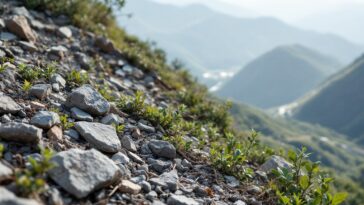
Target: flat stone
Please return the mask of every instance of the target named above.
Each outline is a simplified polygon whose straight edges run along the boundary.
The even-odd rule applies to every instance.
[[[121,144],[114,127],[110,125],[106,125],[99,123],[95,123],[80,121],[82,122],[76,122],[75,125],[76,130],[80,133],[80,135],[86,139],[90,144],[93,147],[101,151],[111,153],[115,153],[121,150]]]
[[[137,150],[136,146],[134,142],[131,138],[130,136],[126,135],[122,137],[121,142],[122,146],[129,151],[136,152]]]
[[[1,92],[0,93],[0,115],[3,114],[7,114],[9,113],[14,114],[20,111],[22,108],[10,97]]]
[[[199,203],[193,199],[182,195],[176,195],[172,194],[168,199],[167,201],[167,205],[199,205]]]
[[[0,182],[4,181],[4,180],[8,179],[12,176],[13,172],[10,168],[0,161]]]
[[[39,111],[36,115],[31,118],[30,124],[31,124],[44,129],[48,129],[55,125],[60,124],[60,118],[58,114],[54,112],[44,111]]]
[[[283,168],[290,169],[292,166],[292,164],[288,162],[283,158],[279,156],[275,155],[274,155],[269,159],[264,163],[264,164],[259,167],[259,170],[265,172],[265,173],[269,173],[273,170],[279,168]]]
[[[132,152],[128,152],[128,155],[132,160],[133,161],[139,164],[143,164],[144,162],[139,156]]]
[[[110,108],[110,104],[104,99],[102,95],[89,85],[85,85],[73,90],[68,99],[68,101],[72,107],[73,106],[78,107],[78,108],[83,110],[93,115],[98,116],[106,114],[108,112]]]
[[[5,41],[9,41],[16,40],[17,38],[17,36],[11,33],[7,32],[0,32],[0,40]]]
[[[61,75],[57,74],[53,74],[50,79],[51,83],[58,83],[63,89],[66,85],[66,81]]]
[[[69,193],[78,198],[83,198],[90,194],[93,191],[108,186],[116,181],[120,176],[120,171],[113,161],[95,149],[88,150],[86,151],[78,149],[72,149],[55,154],[51,161],[58,165],[49,172],[50,177],[60,186]]]
[[[34,143],[39,142],[42,136],[42,132],[43,130],[32,125],[22,123],[11,122],[9,123],[0,124],[0,139],[17,142],[24,143]]]
[[[92,122],[93,121],[93,117],[91,115],[76,107],[72,107],[74,108],[71,108],[71,117],[77,120]]]
[[[163,188],[168,189],[173,192],[177,190],[178,184],[178,175],[176,170],[171,170],[173,171],[163,173],[163,174],[158,177],[152,178],[148,181],[152,184],[163,187]]]
[[[33,52],[37,51],[39,49],[33,44],[35,43],[23,41],[20,41],[18,42],[20,46],[24,49],[28,51]]]
[[[26,199],[17,197],[17,196],[5,188],[0,186],[0,205],[39,205],[41,204],[36,201],[31,199]]]
[[[148,145],[150,149],[153,153],[154,154],[159,157],[162,157],[170,159],[174,159],[176,156],[176,150],[174,146],[170,143],[166,141],[158,140],[151,140],[148,144]]]
[[[158,173],[162,173],[167,169],[171,168],[172,164],[172,162],[170,161],[157,160],[152,158],[148,158],[148,163],[152,169],[158,172]]]
[[[57,31],[57,34],[62,37],[65,38],[71,38],[72,36],[72,32],[70,28],[66,26],[61,26],[63,27],[59,27]]]
[[[138,185],[128,180],[122,180],[120,185],[119,187],[119,191],[123,193],[136,194],[138,194],[141,190],[141,186]]]
[[[66,135],[70,137],[75,140],[79,140],[80,137],[77,131],[73,129],[68,129],[70,130],[67,130],[63,133]]]
[[[119,153],[114,154],[111,159],[117,164],[122,164],[126,165],[130,163],[130,160],[128,156],[121,152],[117,152]]]
[[[42,100],[48,97],[52,90],[52,88],[50,84],[37,84],[33,86],[32,86],[29,91],[29,95],[32,96],[36,97],[41,100]]]
[[[9,31],[15,34],[21,38],[22,39],[24,39],[28,41],[35,42],[37,38],[36,34],[34,32],[29,25],[27,20],[26,17],[17,15],[15,16],[13,16],[5,21],[6,26]]]
[[[112,124],[117,125],[121,124],[121,120],[119,116],[115,114],[111,113],[112,114],[109,114],[102,118],[101,123],[105,124],[112,125]]]
[[[155,133],[155,128],[144,124],[140,122],[138,122],[138,127],[139,129],[144,131],[147,132],[151,133]]]

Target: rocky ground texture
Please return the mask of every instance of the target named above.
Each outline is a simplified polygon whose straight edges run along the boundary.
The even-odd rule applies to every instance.
[[[39,12],[27,10],[19,1],[0,1],[0,56],[2,60],[0,70],[0,142],[5,146],[0,161],[0,204],[152,204],[186,205],[211,204],[262,204],[259,199],[264,188],[260,183],[266,179],[265,172],[278,166],[288,166],[281,158],[275,157],[262,166],[260,171],[256,171],[261,177],[249,185],[242,187],[236,177],[224,175],[217,171],[203,158],[196,160],[178,152],[173,144],[164,140],[164,130],[160,127],[155,127],[145,119],[141,119],[120,111],[115,104],[105,99],[100,90],[100,85],[108,87],[111,97],[118,98],[122,95],[134,96],[136,91],[144,91],[147,103],[159,107],[167,107],[174,102],[164,96],[160,91],[166,88],[154,72],[147,73],[128,64],[122,56],[109,40],[71,26],[67,18],[63,16],[53,17],[50,12]],[[41,155],[39,147],[50,148],[56,152],[50,161],[56,165],[46,173],[46,185],[39,197],[21,198],[22,193],[16,181],[18,172],[32,165],[30,158],[41,162],[45,156]],[[35,70],[40,67],[44,75],[32,75],[28,70]],[[209,156],[208,150],[193,150],[203,156]],[[88,74],[89,80],[86,84],[82,84],[82,76]]]

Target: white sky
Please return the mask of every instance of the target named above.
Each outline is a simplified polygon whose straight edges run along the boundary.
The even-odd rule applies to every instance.
[[[288,22],[293,22],[315,14],[324,13],[330,11],[339,9],[343,7],[362,6],[364,7],[364,0],[155,0],[160,2],[177,4],[200,3],[215,5],[223,3],[230,6],[241,7],[239,8],[250,10],[254,13],[266,16],[273,16],[279,18]]]

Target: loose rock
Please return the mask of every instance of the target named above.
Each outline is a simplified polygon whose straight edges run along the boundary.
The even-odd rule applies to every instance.
[[[73,107],[71,110],[71,117],[77,120],[92,122],[93,121],[93,117],[91,115],[76,107]]]
[[[155,185],[160,186],[166,189],[168,189],[173,192],[177,190],[178,176],[177,171],[175,170],[173,170],[169,172],[166,172],[161,175],[157,178],[152,178],[150,179],[150,183]]]
[[[119,185],[119,190],[124,193],[134,194],[138,194],[140,192],[141,188],[142,187],[128,180],[122,180],[120,186]]]
[[[122,137],[121,142],[122,146],[129,151],[136,152],[137,150],[136,146],[134,142],[131,138],[130,136],[126,135]]]
[[[21,108],[13,99],[1,92],[0,93],[0,115],[9,113],[14,114],[21,110]]]
[[[22,123],[11,122],[9,123],[0,124],[0,139],[17,142],[24,143],[32,143],[39,142],[42,136],[42,129],[40,129],[32,125],[30,125]]]
[[[157,156],[166,158],[170,159],[174,159],[176,156],[176,150],[174,146],[170,143],[166,141],[158,140],[151,140],[148,145],[152,152]]]
[[[53,112],[45,111],[39,111],[36,115],[31,118],[30,124],[31,124],[44,129],[48,129],[57,124],[60,124],[60,118],[58,114]]]
[[[283,158],[279,156],[275,155],[274,155],[262,165],[259,168],[259,170],[264,172],[269,173],[273,170],[279,168],[286,168],[288,169],[292,167],[292,165]]]
[[[75,149],[71,149],[67,151],[60,152],[53,157],[51,160],[59,166],[49,171],[50,176],[54,181],[68,192],[77,198],[82,198],[87,196],[93,191],[107,186],[113,183],[121,175],[118,168],[113,161],[101,153],[94,149],[86,151]]]
[[[26,199],[20,198],[16,196],[11,192],[6,189],[7,188],[1,187],[0,188],[0,204],[3,205],[40,205],[37,201],[29,199]]]
[[[41,100],[42,100],[48,97],[51,92],[52,88],[51,85],[47,84],[38,84],[33,86],[32,86],[29,91],[29,95],[32,96],[36,97]]]
[[[109,110],[110,108],[110,104],[93,88],[89,85],[85,85],[83,86],[78,88],[74,90],[73,91],[70,95],[68,100],[71,106],[74,106],[79,108],[93,115],[99,116],[102,115],[106,114]]]
[[[10,178],[13,173],[11,169],[0,161],[0,182],[1,182],[5,180]]]
[[[177,195],[172,194],[168,199],[167,202],[168,205],[199,205],[199,203],[194,200],[194,199],[186,197],[187,196]]]
[[[35,42],[37,37],[36,36],[36,35],[29,25],[27,19],[23,16],[19,16],[18,15],[11,17],[12,18],[6,20],[5,22],[7,29],[21,38],[32,42]]]
[[[93,147],[101,151],[107,152],[110,153],[114,153],[118,152],[121,148],[121,144],[114,127],[110,125],[106,125],[99,123],[93,123],[81,121],[82,122],[76,122],[75,125],[76,130],[80,133],[80,135],[86,139],[90,144]]]

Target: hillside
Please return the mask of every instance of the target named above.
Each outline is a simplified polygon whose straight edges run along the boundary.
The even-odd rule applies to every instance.
[[[119,19],[119,24],[126,28],[127,31],[140,37],[158,42],[158,45],[167,51],[170,59],[178,58],[185,62],[192,73],[198,76],[205,72],[215,70],[237,70],[250,61],[280,45],[300,44],[336,58],[344,64],[348,63],[363,51],[363,48],[352,43],[340,37],[329,34],[322,34],[299,29],[273,18],[237,18],[216,12],[201,5],[193,5],[185,7],[178,7],[166,4],[159,4],[150,0],[134,0],[128,2]],[[122,14],[130,14],[134,15],[129,19],[125,19]]]
[[[207,92],[207,88],[199,84],[184,70],[175,70],[167,61],[164,51],[127,33],[117,25],[111,7],[123,8],[123,1],[98,0],[20,1],[14,0],[8,1],[0,0],[0,182],[0,204],[53,205],[84,204],[138,204],[197,205],[207,203],[224,205],[249,204],[293,204],[298,200],[305,204],[311,204],[321,200],[323,205],[360,204],[363,197],[359,196],[361,189],[350,181],[333,180],[327,176],[334,176],[316,162],[309,161],[306,148],[295,150],[276,149],[260,142],[258,132],[234,129],[232,115],[228,112],[232,104],[215,98]],[[257,117],[251,116],[252,120],[259,118],[259,111],[253,111]],[[245,110],[240,117],[250,112]],[[253,126],[246,121],[247,128]]]
[[[300,97],[320,83],[327,76],[335,72],[340,68],[340,64],[332,58],[321,54],[315,51],[299,45],[285,46],[278,47],[259,57],[251,62],[246,66],[216,92],[221,97],[231,98],[237,101],[246,103],[263,108],[270,108],[289,103]]]
[[[324,84],[307,95],[302,100],[298,101],[298,105],[291,111],[294,118],[313,123],[317,123],[335,130],[338,132],[345,134],[358,143],[364,145],[364,129],[362,125],[364,121],[364,115],[362,107],[364,101],[364,97],[362,94],[362,86],[364,86],[362,79],[364,75],[364,57],[361,56],[346,68],[337,74],[331,77]]]

